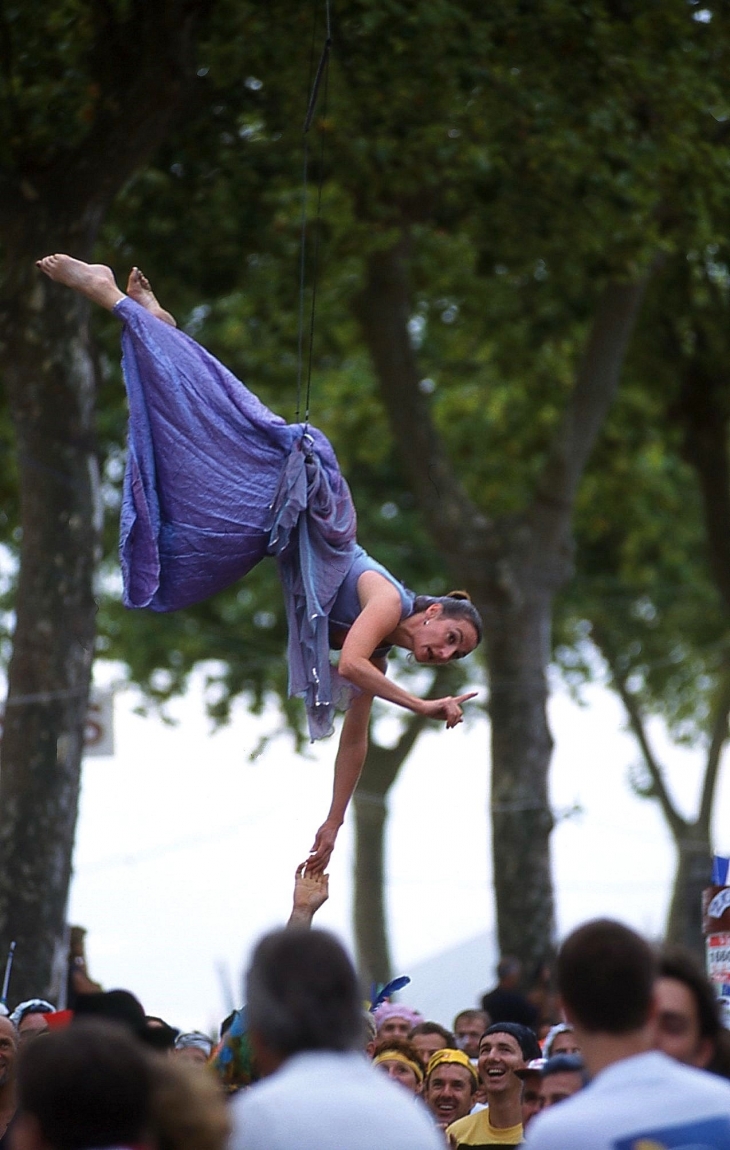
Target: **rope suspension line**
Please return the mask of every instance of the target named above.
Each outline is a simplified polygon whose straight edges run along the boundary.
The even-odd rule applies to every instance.
[[[300,243],[299,293],[297,355],[297,378],[296,421],[309,425],[312,369],[320,247],[322,194],[324,174],[324,132],[320,133],[315,224],[311,273],[312,281],[308,325],[308,347],[303,420],[301,416],[304,367],[305,308],[307,284],[307,227],[310,147],[309,136],[321,89],[323,94],[322,107],[324,117],[327,109],[329,78],[329,63],[332,40],[331,27],[330,0],[325,0],[326,35],[314,77],[311,82],[306,112],[302,130],[303,144],[302,211]],[[310,59],[310,81],[314,54],[314,40],[314,31]]]

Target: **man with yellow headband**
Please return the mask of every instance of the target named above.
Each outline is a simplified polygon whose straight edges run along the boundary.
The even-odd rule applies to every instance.
[[[459,1119],[467,1116],[473,1107],[478,1081],[477,1071],[466,1053],[457,1049],[445,1048],[434,1053],[428,1063],[422,1096],[437,1124],[443,1129]]]

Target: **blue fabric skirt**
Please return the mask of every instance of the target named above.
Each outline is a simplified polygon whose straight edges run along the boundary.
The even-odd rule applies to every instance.
[[[125,606],[165,612],[198,603],[240,579],[267,555],[276,556],[286,604],[288,627],[289,692],[305,699],[312,739],[332,733],[333,706],[347,701],[335,698],[338,679],[329,664],[328,613],[356,555],[356,517],[352,499],[330,442],[319,430],[300,424],[288,424],[270,410],[206,350],[181,331],[161,321],[127,297],[115,305],[114,312],[123,321],[122,362],[129,403],[129,435],[121,517],[120,550]]]

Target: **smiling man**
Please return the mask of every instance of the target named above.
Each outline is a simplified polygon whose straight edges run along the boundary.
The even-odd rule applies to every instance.
[[[473,1106],[478,1082],[478,1077],[476,1069],[465,1052],[451,1048],[444,1048],[434,1053],[428,1063],[422,1096],[437,1124],[443,1129],[469,1114]]]
[[[515,1072],[524,1068],[527,1062],[540,1057],[540,1048],[534,1032],[520,1023],[502,1022],[490,1026],[482,1036],[479,1045],[478,1072],[485,1089],[488,1108],[454,1122],[446,1131],[455,1147],[469,1147],[476,1150],[481,1147],[518,1146],[523,1140],[522,1110],[521,1105],[523,1082]]]

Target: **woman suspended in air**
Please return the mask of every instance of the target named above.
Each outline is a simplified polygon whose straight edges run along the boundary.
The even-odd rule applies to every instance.
[[[86,264],[65,255],[50,255],[36,265],[47,275],[116,314],[123,323],[122,361],[129,402],[129,442],[121,517],[120,550],[126,606],[167,612],[199,602],[242,577],[267,554],[276,557],[285,598],[288,627],[289,693],[305,699],[311,738],[332,734],[334,708],[346,709],[336,758],[332,805],[317,833],[306,868],[320,874],[326,866],[365,760],[371,702],[375,696],[453,727],[462,722],[462,704],[476,692],[430,700],[416,697],[386,677],[386,655],[392,646],[404,647],[418,663],[442,664],[470,653],[481,640],[481,621],[468,596],[461,592],[438,598],[414,595],[357,544],[355,509],[332,447],[322,432],[305,424],[288,424],[269,410],[216,359],[176,327],[174,319],[159,304],[143,274],[133,269],[124,295],[107,266]],[[329,666],[329,650],[341,650],[338,669]]]

